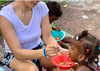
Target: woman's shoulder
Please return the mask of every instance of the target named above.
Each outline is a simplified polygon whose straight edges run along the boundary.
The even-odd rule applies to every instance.
[[[47,5],[42,1],[41,1],[37,4],[40,5]]]
[[[10,16],[8,15],[12,15],[12,10],[11,3],[3,7],[0,11],[0,15],[4,16],[5,17]]]
[[[42,1],[41,1],[35,6],[39,8],[44,8],[48,6]]]
[[[46,4],[42,1],[40,1],[35,7],[34,9],[37,11],[39,11],[42,17],[43,17],[47,14],[49,10]]]
[[[11,4],[9,4],[5,6],[1,9],[0,14],[0,19],[3,19],[0,21],[4,21],[8,22],[8,20],[11,21],[12,20],[11,17],[13,17],[12,13],[13,15],[12,11],[13,13],[11,6]]]

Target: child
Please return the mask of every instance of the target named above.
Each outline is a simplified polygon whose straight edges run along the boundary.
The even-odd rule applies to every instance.
[[[60,4],[55,1],[49,1],[47,4],[47,5],[49,9],[49,14],[50,28],[51,32],[54,30],[60,31],[60,28],[59,27],[55,27],[53,22],[59,18],[60,16],[61,18],[62,12]],[[64,48],[65,48],[69,47],[65,44],[67,43],[70,43],[72,38],[70,37],[65,36],[65,37],[62,41],[60,45]]]
[[[61,18],[62,12],[60,4],[55,1],[49,1],[48,3],[47,1],[47,6],[49,9],[49,16],[50,28],[51,32],[54,30],[60,30],[60,28],[56,27],[55,27],[53,22],[59,18],[60,16]]]
[[[97,64],[99,60],[98,57],[98,56],[100,53],[100,42],[97,38],[90,34],[89,34],[87,30],[84,30],[83,32],[75,36],[71,43],[71,47],[69,47],[69,57],[70,57],[72,61],[79,63],[78,64],[75,68],[74,67],[75,71],[97,71],[98,69],[98,64]]]

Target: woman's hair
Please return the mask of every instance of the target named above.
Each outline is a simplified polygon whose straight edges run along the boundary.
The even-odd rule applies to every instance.
[[[56,15],[54,16],[61,17],[62,13],[62,12],[60,4],[55,1],[49,1],[47,4],[47,5],[49,9],[49,16]]]
[[[82,33],[80,33],[80,34],[75,36],[76,40],[82,42],[83,44],[83,46],[79,48],[82,48],[83,52],[86,57],[86,59],[88,63],[92,63],[93,62],[98,63],[99,59],[98,60],[98,56],[100,52],[100,40],[99,40],[95,37],[89,33],[87,32],[89,31],[86,30],[82,31]]]

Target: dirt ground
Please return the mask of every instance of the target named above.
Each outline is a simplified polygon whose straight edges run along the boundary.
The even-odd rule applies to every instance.
[[[66,35],[71,36],[73,36],[77,33],[81,32],[81,31],[86,29],[90,31],[93,35],[98,36],[96,37],[100,39],[100,1],[96,2],[94,2],[89,4],[79,5],[68,4],[68,5],[67,7],[63,7],[64,5],[65,4],[61,4],[63,13],[62,17],[61,17],[56,21],[54,22],[56,26],[60,27],[60,28],[66,32]],[[3,59],[4,50],[4,46],[3,44],[1,34],[0,36],[0,61],[4,60]]]
[[[56,26],[58,26],[69,34],[71,35],[75,35],[77,33],[81,32],[81,31],[86,29],[90,31],[91,33],[95,35],[96,32],[96,35],[99,39],[99,35],[100,33],[98,33],[100,30],[100,1],[96,2],[94,2],[90,4],[82,5],[68,5],[67,7],[63,7],[63,4],[62,7],[63,14],[61,18],[60,18],[56,21],[55,22]]]

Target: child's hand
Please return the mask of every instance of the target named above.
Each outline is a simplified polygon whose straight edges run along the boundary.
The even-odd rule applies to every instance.
[[[52,29],[57,31],[61,31],[62,30],[58,27],[52,27]]]
[[[60,31],[62,30],[58,27],[56,27],[57,32],[58,31]]]

